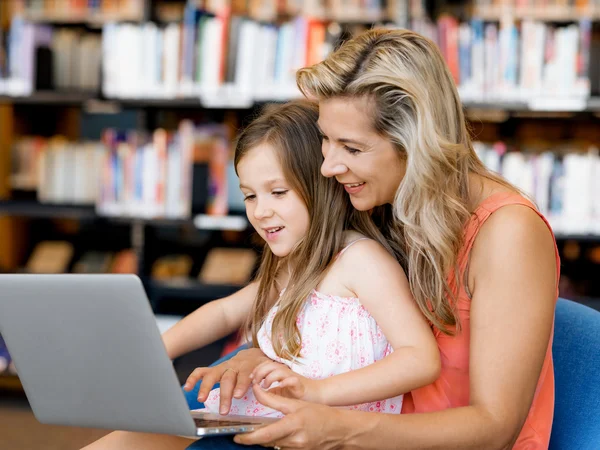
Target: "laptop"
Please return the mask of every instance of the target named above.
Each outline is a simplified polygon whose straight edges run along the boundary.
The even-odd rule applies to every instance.
[[[62,274],[58,275],[2,274],[0,278],[0,332],[15,363],[17,372],[35,416],[41,423],[168,434],[192,437],[211,436],[249,432],[278,419],[231,416],[190,411],[172,364],[168,357],[154,316],[140,279],[134,275],[116,275]]]

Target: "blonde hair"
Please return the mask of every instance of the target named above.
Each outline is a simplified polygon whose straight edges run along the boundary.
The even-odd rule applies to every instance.
[[[459,285],[458,254],[463,242],[464,226],[472,213],[469,209],[469,173],[475,173],[514,189],[508,183],[486,169],[474,151],[457,91],[451,75],[436,45],[425,37],[407,30],[372,29],[348,41],[321,63],[300,70],[297,74],[297,85],[305,96],[314,100],[323,100],[335,97],[364,98],[368,100],[374,129],[382,136],[390,140],[407,163],[406,173],[396,193],[392,207],[395,220],[386,221],[384,233],[392,239],[407,272],[412,293],[422,312],[438,329],[447,334],[453,334],[459,327],[456,305],[457,289]]]
[[[323,160],[321,152],[321,138],[317,125],[318,109],[316,104],[305,101],[295,101],[282,105],[268,105],[262,112],[239,136],[236,144],[234,162],[236,169],[241,160],[256,147],[263,144],[269,144],[276,153],[287,181],[305,203],[309,214],[309,227],[306,235],[285,258],[276,257],[265,242],[257,279],[259,283],[258,292],[245,328],[251,334],[253,346],[258,346],[257,334],[282,287],[276,285],[277,274],[286,266],[293,268],[288,284],[280,298],[278,308],[271,330],[273,346],[277,355],[286,359],[293,359],[299,356],[302,342],[296,321],[299,313],[312,289],[317,287],[343,246],[345,229],[353,229],[380,242],[388,251],[392,251],[385,238],[371,219],[368,213],[356,211],[352,206],[343,188],[336,180],[323,177],[319,171]]]

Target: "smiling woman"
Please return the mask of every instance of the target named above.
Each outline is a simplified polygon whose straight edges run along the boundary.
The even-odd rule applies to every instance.
[[[374,130],[369,116],[363,113],[374,107],[368,97],[358,98],[333,98],[322,101],[319,106],[319,126],[323,134],[322,151],[325,159],[321,169],[322,174],[327,177],[335,177],[339,183],[342,183],[354,207],[361,211],[367,211],[377,206],[392,203],[398,187],[406,171],[406,158],[386,139]],[[352,128],[347,126],[352,123]]]

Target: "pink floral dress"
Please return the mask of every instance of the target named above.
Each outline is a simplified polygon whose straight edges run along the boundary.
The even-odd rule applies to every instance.
[[[392,348],[374,319],[361,304],[359,298],[333,296],[313,290],[299,314],[297,320],[298,327],[302,338],[301,357],[294,361],[283,360],[275,354],[271,339],[271,327],[278,308],[277,304],[271,309],[258,334],[259,348],[272,360],[285,364],[296,373],[311,379],[322,379],[361,368],[380,360],[392,352]],[[233,399],[230,414],[281,418],[282,414],[259,403],[250,389],[242,399]],[[346,407],[355,410],[389,413],[401,413],[403,395],[391,399]],[[219,402],[219,389],[213,389],[205,402],[205,409],[218,414]]]

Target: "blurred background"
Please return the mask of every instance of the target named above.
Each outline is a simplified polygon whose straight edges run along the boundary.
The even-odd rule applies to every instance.
[[[477,149],[483,162],[531,195],[554,228],[562,260],[561,295],[600,309],[600,37],[600,0],[4,0],[0,0],[0,271],[7,273],[135,273],[141,277],[161,331],[204,303],[232,293],[250,279],[256,266],[258,245],[249,229],[231,160],[231,145],[238,131],[267,103],[300,97],[294,81],[296,69],[320,61],[348,37],[374,26],[410,28],[437,41],[458,86]],[[9,354],[0,336],[0,449],[79,448],[105,432],[101,431],[39,425],[32,415]],[[174,361],[181,380],[197,365],[207,365],[236,345],[235,336]]]

